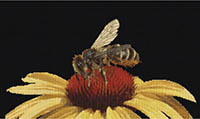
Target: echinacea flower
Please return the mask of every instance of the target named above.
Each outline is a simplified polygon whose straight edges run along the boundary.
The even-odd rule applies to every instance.
[[[143,113],[151,119],[184,119],[193,118],[190,114],[173,96],[180,97],[193,102],[197,102],[196,101],[192,94],[186,89],[180,85],[174,82],[166,80],[152,80],[144,82],[138,76],[133,76],[127,72],[120,68],[115,66],[106,66],[105,68],[107,81],[107,85],[105,85],[104,80],[99,72],[96,70],[91,78],[90,77],[91,82],[90,86],[87,85],[87,81],[82,78],[82,76],[78,75],[79,80],[74,74],[68,81],[56,75],[48,73],[37,72],[28,74],[25,78],[22,78],[22,82],[23,81],[30,84],[22,86],[18,86],[12,87],[7,90],[12,93],[28,95],[41,95],[20,105],[14,109],[6,115],[6,119],[39,119],[46,119],[44,118],[53,119],[69,119],[73,118],[80,119],[138,119],[142,118],[136,113],[139,111]]]

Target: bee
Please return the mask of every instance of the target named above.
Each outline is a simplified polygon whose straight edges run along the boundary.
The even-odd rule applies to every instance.
[[[118,20],[114,19],[106,25],[91,47],[91,48],[84,50],[81,54],[77,55],[74,56],[72,63],[77,78],[79,81],[77,74],[80,74],[88,83],[88,88],[90,85],[90,78],[93,74],[93,72],[96,68],[100,72],[105,82],[105,84],[107,84],[106,73],[104,69],[105,64],[106,65],[111,66],[110,62],[111,63],[115,65],[119,65],[127,67],[132,67],[139,63],[140,62],[139,57],[139,55],[134,48],[132,48],[130,44],[126,44],[122,45],[119,44],[109,45],[117,36],[118,29],[120,25]]]

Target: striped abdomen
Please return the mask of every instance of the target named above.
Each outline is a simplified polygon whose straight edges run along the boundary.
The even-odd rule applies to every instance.
[[[108,54],[109,59],[110,59],[113,64],[117,64],[119,65],[132,67],[139,63],[139,55],[131,46],[131,45],[117,45],[110,48],[111,51]]]

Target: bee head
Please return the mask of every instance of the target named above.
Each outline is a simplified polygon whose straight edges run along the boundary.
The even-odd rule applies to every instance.
[[[82,72],[86,69],[84,68],[87,68],[86,63],[85,65],[84,61],[80,55],[75,55],[75,58],[74,56],[72,64],[75,71],[76,72]]]

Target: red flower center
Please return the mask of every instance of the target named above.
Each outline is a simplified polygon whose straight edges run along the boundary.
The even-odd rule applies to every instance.
[[[88,87],[87,81],[83,79],[82,75],[78,75],[79,80],[77,80],[76,75],[73,75],[69,81],[69,83],[67,87],[67,93],[68,91],[67,97],[69,98],[73,105],[78,106],[84,108],[91,108],[94,110],[99,109],[97,110],[105,111],[108,106],[112,107],[119,106],[123,106],[123,102],[132,98],[133,93],[134,89],[133,84],[133,76],[129,74],[129,73],[118,67],[114,66],[105,66],[107,85],[105,85],[105,82],[101,74],[98,70],[95,70],[93,74],[90,79],[90,86]]]

